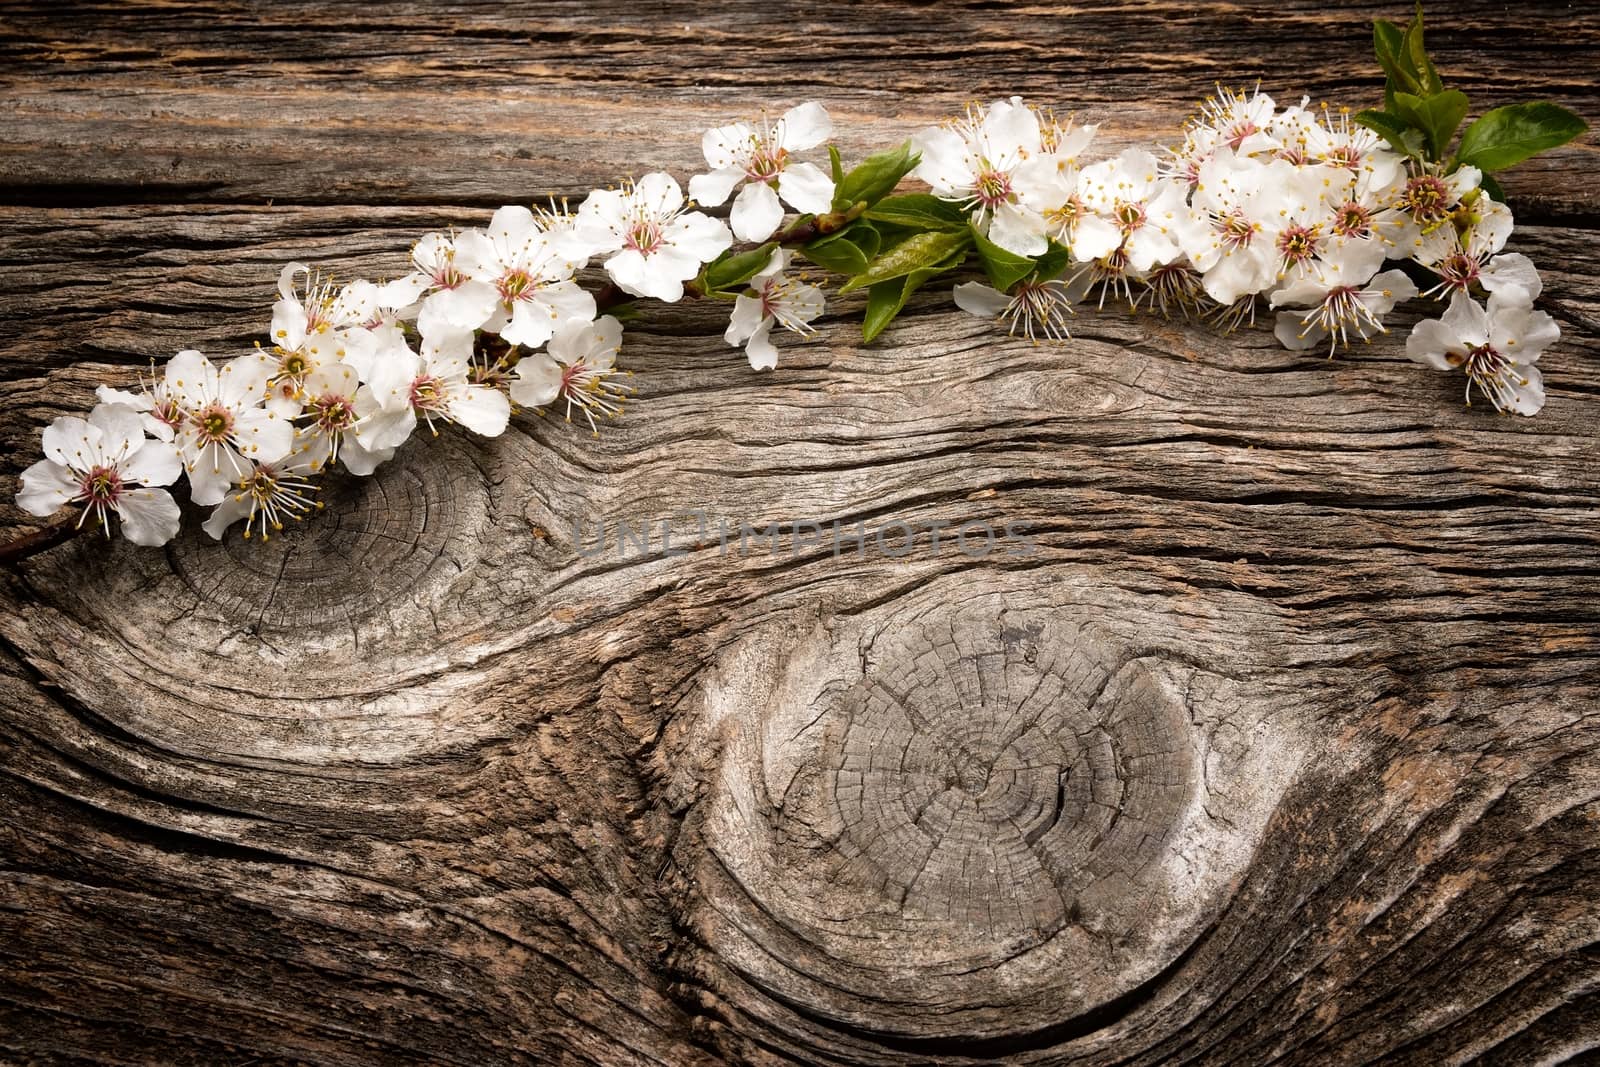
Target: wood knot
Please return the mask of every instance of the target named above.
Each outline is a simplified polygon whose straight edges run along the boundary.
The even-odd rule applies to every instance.
[[[1154,631],[1134,619],[1115,619],[1071,589],[1048,598],[1032,590],[953,596],[926,588],[865,615],[822,626],[773,663],[760,651],[724,662],[706,712],[728,725],[704,837],[716,863],[702,873],[710,945],[768,993],[873,1032],[982,1041],[1059,1022],[1125,997],[1179,958],[1239,863],[1248,816],[1221,827],[1205,809],[1236,814],[1234,800],[1211,795],[1208,735],[1192,703],[1197,692],[1212,700],[1226,690],[1184,662],[1151,650]],[[1218,782],[1229,769],[1213,759]]]

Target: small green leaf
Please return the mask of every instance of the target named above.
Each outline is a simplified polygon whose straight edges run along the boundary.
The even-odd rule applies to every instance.
[[[1585,132],[1589,128],[1581,118],[1560,106],[1547,102],[1530,102],[1495,109],[1482,116],[1470,125],[1463,135],[1457,157],[1461,164],[1474,166],[1486,172],[1503,170],[1546,150],[1568,143]]]
[[[836,146],[830,142],[827,147],[829,153],[831,177],[836,188],[843,180],[844,173],[840,154]]]
[[[1422,5],[1418,0],[1415,17],[1406,30],[1403,45],[1403,55],[1415,76],[1421,91],[1416,95],[1430,96],[1443,91],[1443,85],[1424,47],[1423,36],[1424,25]]]
[[[1035,260],[1035,272],[1041,280],[1053,280],[1059,277],[1070,262],[1070,253],[1068,248],[1052,240],[1046,252]]]
[[[707,267],[703,275],[705,288],[708,292],[729,290],[742,286],[767,266],[778,243],[769,242],[753,250],[724,256]]]
[[[906,276],[914,271],[941,263],[967,248],[972,238],[970,231],[933,231],[915,235],[877,256],[866,270],[853,277],[839,290],[841,294],[889,280]]]
[[[870,258],[853,242],[844,230],[808,243],[801,248],[801,253],[816,265],[833,272],[849,276],[859,275],[867,270]]]
[[[1468,100],[1465,94],[1455,90],[1445,90],[1426,97],[1419,97],[1406,93],[1396,93],[1396,105],[1414,126],[1424,134],[1431,161],[1441,159],[1465,116],[1468,108]]]
[[[842,232],[850,234],[850,239],[862,252],[868,262],[877,256],[883,245],[881,233],[873,223],[864,219],[859,219]]]
[[[917,193],[886,197],[865,213],[865,218],[920,229],[961,229],[967,224],[967,215],[960,205],[928,194]]]
[[[1355,114],[1354,118],[1357,123],[1382,135],[1396,151],[1411,157],[1421,158],[1423,135],[1397,115],[1368,109]]]
[[[954,269],[964,261],[967,252],[963,249],[944,262],[915,270],[901,278],[884,281],[870,286],[862,328],[864,342],[871,342],[896,318],[911,295],[927,281],[937,275]]]
[[[1387,76],[1386,91],[1386,106],[1393,106],[1393,94],[1397,88],[1414,93],[1419,92],[1422,88],[1415,71],[1409,65],[1409,61],[1405,53],[1404,32],[1394,23],[1383,20],[1374,20],[1374,43],[1376,57]]]
[[[1482,173],[1480,179],[1480,187],[1494,200],[1503,204],[1506,202],[1504,191],[1496,179],[1487,173]]]
[[[994,288],[1002,292],[1007,291],[1016,283],[1034,272],[1036,264],[1032,258],[1015,254],[993,243],[978,230],[976,226],[971,226],[971,232],[981,263]]]
[[[920,158],[908,141],[894,149],[871,156],[844,176],[837,184],[833,206],[836,211],[845,211],[858,202],[874,204],[890,193],[904,176],[917,166]]]

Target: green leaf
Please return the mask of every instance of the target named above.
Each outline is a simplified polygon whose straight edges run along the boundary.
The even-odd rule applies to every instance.
[[[990,241],[973,225],[969,223],[974,243],[984,270],[994,288],[1002,292],[1009,290],[1014,284],[1031,274],[1036,269],[1032,257],[1021,256],[1004,249]]]
[[[1060,276],[1070,262],[1070,253],[1068,248],[1052,240],[1046,252],[1035,260],[1035,272],[1041,280],[1052,280]]]
[[[967,224],[967,215],[960,205],[928,194],[917,193],[886,197],[865,213],[865,218],[920,229],[961,229]]]
[[[909,140],[894,149],[871,156],[844,176],[837,184],[833,206],[835,211],[845,211],[859,201],[872,205],[891,193],[900,180],[916,166],[920,158],[919,153],[912,151]]]
[[[870,258],[850,238],[845,230],[813,241],[802,247],[801,252],[807,259],[826,270],[849,276],[859,275],[867,270]]]
[[[1494,200],[1503,204],[1506,203],[1504,191],[1498,182],[1489,173],[1483,173],[1480,178],[1480,187]]]
[[[1382,19],[1374,21],[1374,45],[1376,57],[1387,76],[1386,89],[1386,106],[1393,107],[1393,94],[1397,88],[1414,93],[1419,92],[1422,88],[1415,71],[1409,65],[1409,61],[1405,53],[1404,32],[1395,24]]]
[[[1457,157],[1461,164],[1475,166],[1486,172],[1500,171],[1523,161],[1540,152],[1570,142],[1588,129],[1587,124],[1575,114],[1555,104],[1540,101],[1524,103],[1495,109],[1480,117],[1468,127],[1462,138]]]
[[[964,261],[967,252],[963,249],[942,263],[914,270],[902,278],[883,281],[869,287],[867,304],[862,327],[864,342],[871,342],[896,318],[911,295],[932,277],[956,268]]]
[[[1428,158],[1435,161],[1441,159],[1465,116],[1468,108],[1468,100],[1465,94],[1456,90],[1445,90],[1426,97],[1418,97],[1404,92],[1396,94],[1396,105],[1411,121],[1413,126],[1424,134],[1429,152]]]
[[[866,270],[853,277],[839,290],[841,294],[907,275],[917,270],[938,264],[965,250],[972,240],[970,231],[933,231],[914,235],[876,257]]]
[[[738,254],[726,254],[706,268],[703,278],[706,291],[723,291],[742,286],[769,264],[778,242],[768,242],[758,248]]]
[[[883,246],[883,240],[879,229],[871,222],[861,218],[842,231],[850,235],[850,239],[862,252],[868,261],[876,257]]]
[[[1415,17],[1406,30],[1403,45],[1403,56],[1415,76],[1420,89],[1419,95],[1430,96],[1443,91],[1443,85],[1424,47],[1423,36],[1424,21],[1421,0],[1418,0]]]
[[[1360,125],[1373,130],[1383,136],[1397,152],[1407,156],[1421,158],[1423,136],[1398,115],[1368,109],[1355,113],[1354,120]]]
[[[836,146],[830,142],[827,147],[829,153],[831,177],[836,188],[842,182],[844,173],[840,154]]]

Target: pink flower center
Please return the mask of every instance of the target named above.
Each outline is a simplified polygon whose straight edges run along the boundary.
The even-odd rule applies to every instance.
[[[449,290],[457,288],[468,279],[455,267],[453,260],[441,264],[434,272],[431,279],[434,288]]]
[[[1252,121],[1245,119],[1235,123],[1227,130],[1228,143],[1230,148],[1238,150],[1246,139],[1259,131],[1259,127]]]
[[[153,417],[174,430],[181,426],[184,420],[185,414],[183,410],[176,400],[169,399],[155,404],[152,410]]]
[[[1438,272],[1443,283],[1450,288],[1466,291],[1479,276],[1479,264],[1476,258],[1463,252],[1458,252],[1446,257],[1438,266]]]
[[[227,441],[233,433],[234,425],[234,414],[230,409],[220,404],[210,404],[194,414],[194,423],[201,439],[208,443],[222,443]]]
[[[655,252],[664,242],[660,222],[650,218],[641,218],[634,221],[627,230],[625,237],[625,247],[635,250],[645,255]]]
[[[347,397],[335,394],[325,394],[312,400],[309,406],[315,424],[321,429],[327,432],[336,432],[348,429],[356,420],[353,405]]]
[[[506,272],[498,281],[497,285],[502,301],[508,304],[521,298],[535,288],[536,282],[526,271],[519,269]]]
[[[746,177],[752,181],[769,182],[777,178],[785,167],[788,155],[787,149],[775,148],[762,144],[752,155],[746,167]]]
[[[430,375],[421,375],[414,379],[409,390],[409,403],[414,410],[428,412],[438,411],[442,409],[446,399],[443,384],[438,378]]]
[[[1278,248],[1286,265],[1299,266],[1309,261],[1316,253],[1318,246],[1318,234],[1315,228],[1293,225],[1281,232],[1278,239]]]
[[[1341,207],[1336,214],[1333,226],[1334,232],[1342,236],[1364,238],[1371,234],[1371,212],[1358,202],[1351,200]]]
[[[992,209],[1008,202],[1012,195],[1012,188],[1009,176],[1005,173],[992,168],[986,164],[977,176],[976,187],[976,200],[986,208]]]
[[[1216,227],[1221,243],[1230,250],[1248,247],[1256,231],[1254,224],[1239,212],[1237,211],[1219,220]]]
[[[94,466],[80,481],[79,499],[86,501],[92,507],[102,508],[115,505],[123,489],[123,481],[115,468],[103,466]]]
[[[1362,164],[1363,156],[1362,152],[1353,145],[1340,145],[1330,148],[1323,158],[1323,162],[1331,166],[1338,167],[1353,171],[1359,170]]]
[[[1451,196],[1448,186],[1439,178],[1429,175],[1409,179],[1400,197],[1399,207],[1420,223],[1442,220],[1449,213]]]

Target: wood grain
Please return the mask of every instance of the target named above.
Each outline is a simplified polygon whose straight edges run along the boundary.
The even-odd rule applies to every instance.
[[[1592,1063],[1600,1038],[1596,825],[1600,822],[1600,416],[1596,150],[1587,142],[1555,153],[1505,181],[1564,338],[1542,361],[1551,401],[1532,421],[1461,407],[1457,381],[1416,368],[1390,338],[1333,360],[1281,351],[1271,338],[1085,311],[1068,346],[1036,348],[1000,337],[927,292],[877,345],[857,344],[860,305],[845,297],[772,374],[750,372],[711,308],[652,306],[627,334],[641,402],[597,440],[560,422],[519,415],[505,438],[414,440],[372,479],[331,481],[324,514],[266,545],[216,544],[192,527],[164,551],[74,541],[0,576],[0,1059],[18,1063],[1295,1064]],[[9,498],[44,424],[183,346],[229,355],[259,338],[280,265],[299,258],[345,275],[391,276],[419,232],[482,222],[491,206],[661,167],[692,174],[700,129],[751,108],[817,96],[835,113],[847,155],[893,141],[971,98],[1015,90],[1104,122],[1110,147],[1170,131],[1216,77],[1360,105],[1371,96],[1367,22],[1390,6],[778,7],[264,6],[180,3],[0,8],[0,293],[0,533],[31,529]],[[1465,2],[1429,15],[1441,67],[1486,102],[1548,95],[1594,120],[1600,18]],[[1027,534],[976,557],[954,535],[973,522]],[[871,532],[901,522],[923,530],[903,556]],[[649,521],[649,550],[617,550],[617,525]],[[738,537],[777,523],[777,544]]]

